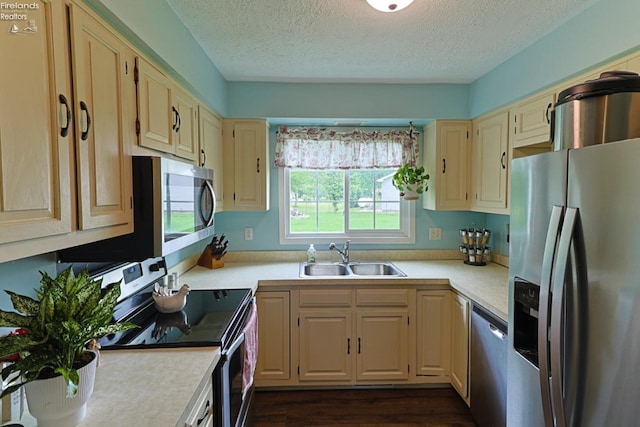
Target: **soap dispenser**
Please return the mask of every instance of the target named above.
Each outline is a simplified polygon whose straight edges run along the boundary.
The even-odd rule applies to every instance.
[[[307,251],[307,262],[308,264],[312,264],[316,263],[316,249],[314,248],[314,244],[310,244],[310,245]]]

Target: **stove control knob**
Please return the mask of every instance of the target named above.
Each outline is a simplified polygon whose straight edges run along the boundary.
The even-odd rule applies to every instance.
[[[165,268],[165,262],[163,261],[159,261],[156,263],[150,264],[149,269],[151,270],[149,271],[155,272],[160,271],[161,268]]]

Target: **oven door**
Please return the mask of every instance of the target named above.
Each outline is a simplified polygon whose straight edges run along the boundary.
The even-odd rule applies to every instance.
[[[245,358],[245,337],[244,333],[240,333],[236,339],[228,349],[222,354],[221,359],[214,373],[215,427],[241,427],[247,425],[247,422],[253,398],[254,387],[252,385],[243,393],[243,377]]]

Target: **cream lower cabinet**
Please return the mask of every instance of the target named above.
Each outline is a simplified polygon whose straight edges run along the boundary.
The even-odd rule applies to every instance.
[[[469,152],[471,125],[471,121],[436,121],[431,123],[424,128],[424,145],[423,164],[430,175],[429,186],[429,191],[423,194],[423,208],[434,210],[468,210],[469,206]]]
[[[204,387],[200,392],[196,399],[195,403],[185,411],[188,415],[184,425],[184,427],[213,427],[214,419],[213,387],[212,376],[208,376]]]
[[[3,34],[0,53],[4,57],[12,57],[11,63],[0,70],[0,77],[5,84],[0,88],[0,194],[0,262],[6,261],[131,232],[133,225],[131,164],[126,145],[134,131],[132,52],[109,27],[79,5],[54,0],[36,2],[37,8],[29,9],[28,16],[38,27],[35,32],[23,33],[18,27],[16,32]],[[29,55],[14,55],[10,52],[29,52]]]
[[[449,376],[451,364],[450,338],[451,334],[451,290],[419,290],[416,297],[417,305],[416,315],[417,319],[417,337],[416,342],[417,358],[416,375],[421,376]]]
[[[282,383],[287,381],[291,378],[290,361],[291,348],[290,343],[290,291],[257,291],[256,296],[258,319],[258,357],[254,377],[257,386]]]
[[[298,345],[299,383],[303,384],[324,382],[333,384],[348,383],[395,383],[406,381],[409,376],[409,311],[410,291],[406,289],[318,289],[318,290],[299,290],[298,329]]]
[[[509,163],[511,156],[509,150],[509,134],[508,130],[509,116],[508,111],[500,111],[482,117],[473,121],[474,137],[472,148],[472,181],[473,195],[470,208],[474,211],[503,214],[508,213],[508,179],[510,171]]]
[[[451,384],[465,401],[469,404],[469,390],[468,386],[469,372],[470,323],[470,303],[468,299],[454,292],[452,296],[451,323],[451,372],[450,376]]]
[[[266,120],[256,119],[223,119],[224,165],[224,205],[226,211],[264,211],[269,210],[269,171],[270,167],[268,152],[268,124]]]

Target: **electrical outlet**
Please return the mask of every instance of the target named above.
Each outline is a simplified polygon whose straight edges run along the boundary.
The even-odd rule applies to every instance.
[[[441,228],[437,227],[432,227],[430,228],[429,229],[429,240],[441,240],[442,238]]]
[[[244,239],[247,240],[253,240],[253,228],[249,227],[245,227],[244,230]]]

